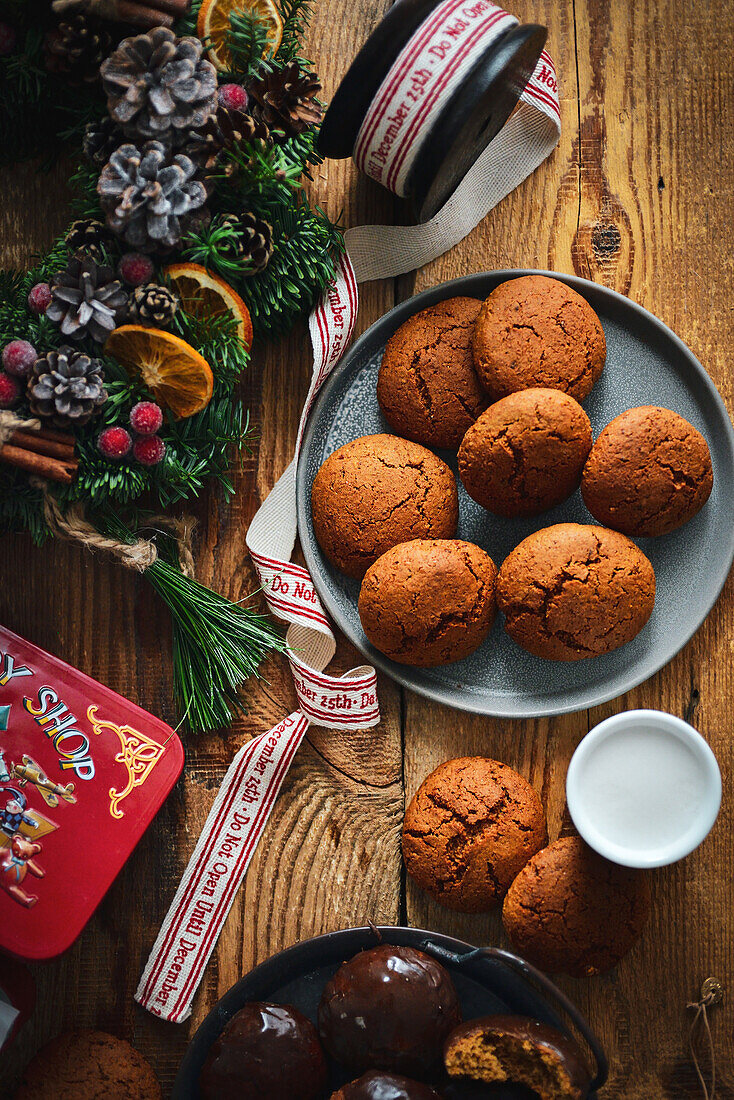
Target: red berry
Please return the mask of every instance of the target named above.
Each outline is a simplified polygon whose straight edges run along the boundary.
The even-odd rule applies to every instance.
[[[130,286],[135,287],[148,283],[152,278],[154,270],[153,264],[149,257],[138,253],[126,253],[119,262],[118,272],[121,279]]]
[[[45,313],[52,299],[51,289],[49,284],[45,282],[41,282],[34,285],[28,295],[28,304],[31,311],[37,315],[41,315]]]
[[[16,379],[7,374],[0,374],[0,409],[8,409],[14,406],[20,396],[20,386]]]
[[[146,436],[155,434],[161,427],[163,420],[162,410],[155,402],[143,401],[135,405],[130,412],[130,424],[134,431],[140,435]]]
[[[133,446],[133,453],[136,460],[145,466],[154,466],[161,462],[165,455],[166,450],[166,446],[163,440],[157,435],[150,435],[146,436],[142,436],[136,440]]]
[[[0,25],[0,56],[8,56],[13,50],[16,43],[16,32],[13,27],[3,21]]]
[[[118,426],[112,426],[103,430],[98,438],[97,445],[101,453],[109,459],[118,460],[126,456],[130,451],[132,444],[131,434],[125,428]]]
[[[223,84],[219,89],[218,94],[219,105],[227,109],[244,111],[248,104],[248,96],[246,90],[240,85],[233,83]]]
[[[38,356],[35,349],[28,341],[21,339],[11,340],[2,350],[2,365],[7,372],[17,377],[26,377],[29,373]]]

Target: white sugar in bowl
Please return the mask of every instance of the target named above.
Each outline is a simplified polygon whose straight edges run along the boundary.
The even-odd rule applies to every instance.
[[[692,852],[711,830],[719,811],[723,787],[717,760],[704,738],[689,724],[675,716],[657,710],[632,710],[610,717],[592,729],[577,747],[568,770],[566,784],[567,803],[574,825],[587,844],[610,861],[630,867],[649,868],[671,864]]]

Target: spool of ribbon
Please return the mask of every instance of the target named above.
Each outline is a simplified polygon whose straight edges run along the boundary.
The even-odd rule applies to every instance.
[[[289,659],[300,709],[241,748],[230,766],[147,963],[135,996],[139,1003],[160,1017],[176,1022],[187,1019],[197,986],[291,761],[310,723],[343,732],[373,726],[380,721],[375,670],[365,665],[338,676],[325,672],[337,645],[312,579],[304,568],[291,562],[296,536],[296,465],[305,424],[318,390],[346,350],[356,320],[359,282],[399,275],[423,266],[458,243],[553,151],[561,132],[555,66],[543,48],[546,32],[540,27],[521,27],[516,18],[484,0],[399,0],[352,64],[325,117],[320,139],[324,153],[353,156],[360,169],[396,194],[410,199],[424,221],[412,226],[364,226],[348,230],[336,278],[309,318],[315,362],[292,461],[256,514],[247,533],[247,544],[272,615],[288,624]]]

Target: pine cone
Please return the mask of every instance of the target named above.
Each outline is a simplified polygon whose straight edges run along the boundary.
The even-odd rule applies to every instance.
[[[234,231],[231,238],[232,242],[227,258],[238,262],[245,270],[242,274],[253,275],[265,269],[273,252],[272,228],[269,223],[252,213],[248,212],[241,215],[225,215],[220,220],[220,224],[230,226]]]
[[[62,21],[48,33],[44,42],[44,58],[47,71],[66,76],[71,85],[93,84],[99,82],[101,65],[112,49],[113,41],[109,30],[103,22],[82,13],[77,13]]]
[[[75,253],[80,252],[91,257],[99,263],[103,263],[105,256],[105,250],[109,250],[114,244],[115,240],[114,236],[101,221],[91,218],[77,219],[71,224],[65,236],[65,242],[71,251]]]
[[[177,38],[169,28],[155,27],[147,33],[123,40],[115,51],[100,68],[110,116],[122,126],[129,137],[159,140],[179,145],[190,129],[203,126],[217,108],[217,80],[215,66],[204,57],[202,43],[194,37]]]
[[[130,301],[130,318],[137,323],[163,327],[169,324],[178,310],[179,304],[178,298],[166,287],[155,284],[148,284],[136,288],[133,292]]]
[[[238,166],[228,155],[237,152],[247,146],[257,146],[264,152],[271,144],[270,134],[267,126],[243,111],[219,106],[216,112],[201,129],[191,131],[184,152],[203,168],[207,175],[212,175],[221,170],[227,177],[236,173]]]
[[[61,428],[77,427],[88,423],[107,400],[107,393],[104,388],[103,367],[102,362],[68,346],[48,352],[34,363],[27,385],[30,408],[33,414]]]
[[[88,159],[100,169],[106,164],[112,154],[125,140],[122,130],[110,117],[106,116],[98,121],[88,123],[85,128],[83,140],[83,152]]]
[[[63,335],[76,340],[88,336],[100,343],[104,342],[109,334],[123,318],[127,305],[127,296],[111,267],[99,265],[91,256],[79,256],[71,259],[65,271],[57,273],[51,281],[52,300],[46,311],[46,318],[59,325]]]
[[[196,178],[196,168],[190,158],[182,154],[171,155],[161,142],[152,141],[144,144],[141,150],[131,144],[125,144],[115,151],[99,177],[97,188],[102,209],[106,212],[107,226],[136,250],[144,252],[166,251],[177,245],[187,224],[206,202],[207,194],[203,183]]]
[[[321,119],[322,107],[314,98],[321,89],[321,85],[316,74],[302,70],[296,61],[292,61],[282,69],[266,72],[254,81],[248,91],[255,105],[251,108],[254,117],[276,131],[281,141],[291,138],[317,125]]]

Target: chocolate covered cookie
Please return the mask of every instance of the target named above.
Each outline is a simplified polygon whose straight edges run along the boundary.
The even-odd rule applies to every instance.
[[[428,954],[411,948],[382,944],[361,952],[341,966],[324,988],[318,1010],[319,1031],[327,1052],[340,1064],[357,1072],[373,1068],[392,1071],[412,1077],[425,1078],[440,1060],[443,1041],[461,1019],[458,996],[449,972]]]
[[[455,479],[449,467],[430,451],[416,443],[387,434],[361,437],[339,448],[321,466],[313,482],[311,497],[314,532],[321,548],[331,563],[349,576],[361,578],[372,563],[388,549],[402,542],[418,538],[450,538],[455,535],[458,517],[458,499]]]
[[[655,574],[651,563],[638,547],[623,534],[601,527],[562,522],[535,532],[522,541],[507,557],[500,568],[497,584],[498,605],[505,615],[505,628],[512,638],[530,653],[546,659],[571,661],[605,654],[632,640],[649,620],[655,602]]]
[[[440,1100],[438,1093],[426,1084],[393,1073],[376,1070],[370,1070],[358,1079],[347,1084],[332,1094],[330,1100]]]
[[[431,667],[462,659],[474,651],[484,641],[494,621],[496,569],[491,558],[477,546],[460,540],[434,539],[405,542],[386,552],[368,570],[362,583],[358,604],[360,619],[367,638],[378,650],[397,662],[418,667]]]
[[[212,1046],[200,1076],[199,1090],[202,1100],[292,1100],[296,1095],[301,1100],[314,1100],[322,1095],[327,1079],[326,1061],[315,1027],[303,1014],[292,1006],[251,1001],[232,1017]]]
[[[540,275],[529,275],[501,283],[486,299],[478,316],[473,339],[474,363],[481,382],[493,401],[525,388],[536,387],[560,389],[580,401],[587,396],[602,372],[606,357],[606,342],[599,318],[586,300],[569,286],[559,280]]]
[[[456,448],[468,428],[487,405],[487,398],[475,371],[471,347],[474,326],[482,304],[480,300],[462,297],[445,300],[415,314],[398,329],[387,343],[378,376],[377,397],[385,418],[396,433],[421,444],[444,448]]]
[[[511,394],[491,405],[466,432],[459,450],[458,463],[460,478],[470,496],[478,503],[495,514],[505,517],[533,516],[559,504],[578,488],[583,468],[593,442],[589,418],[575,399],[557,389],[531,388]]]
[[[642,933],[651,906],[648,874],[611,863],[594,852],[578,837],[561,838],[534,856],[511,885],[503,905],[503,923],[514,948],[520,955],[544,970],[551,972],[561,971],[573,976],[588,976],[609,970],[629,951]]]
[[[596,519],[607,526],[636,537],[664,535],[678,528],[698,513],[708,499],[713,485],[712,460],[706,440],[688,421],[673,411],[658,407],[645,406],[630,409],[615,418],[604,428],[592,449],[583,472],[582,494],[587,507]]]
[[[104,1096],[116,1100],[161,1100],[162,1092],[152,1067],[128,1042],[103,1032],[88,1029],[61,1034],[41,1049],[27,1067],[14,1100],[99,1100]]]
[[[540,1100],[584,1100],[591,1082],[591,1076],[578,1045],[571,1039],[553,1027],[532,1018],[508,1015],[495,1015],[474,1019],[457,1027],[447,1039],[444,1050],[444,1065],[449,1076],[492,1084],[509,1083],[522,1085],[533,1090]]]
[[[402,834],[402,850],[407,872],[419,886],[448,908],[464,912],[488,911],[500,904],[513,879],[527,862],[547,841],[545,813],[536,791],[521,775],[504,763],[481,757],[467,757],[446,761],[425,779],[407,807]]]

